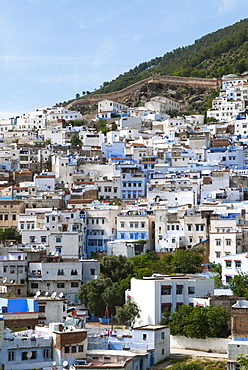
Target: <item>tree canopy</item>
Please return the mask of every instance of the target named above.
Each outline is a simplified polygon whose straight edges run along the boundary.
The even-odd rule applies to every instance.
[[[82,285],[78,293],[78,297],[90,311],[92,313],[99,317],[103,317],[107,306],[109,315],[115,315],[116,311],[116,306],[120,306],[124,304],[124,295],[120,288],[118,283],[113,283],[109,277],[105,279],[98,279],[90,281]]]
[[[233,277],[229,283],[229,286],[235,296],[242,297],[246,297],[244,298],[248,299],[248,274],[242,273],[240,273],[240,274]]]
[[[190,249],[186,250],[178,249],[175,254],[172,260],[172,265],[175,273],[196,273],[201,271],[201,265],[203,261],[203,255],[194,250]]]
[[[140,310],[136,302],[131,298],[129,299],[128,299],[127,303],[122,306],[123,307],[116,307],[116,317],[119,323],[125,323],[131,326],[131,328],[134,324],[137,317],[138,319],[140,316]]]
[[[109,256],[105,255],[101,258],[100,262],[100,266],[102,275],[105,278],[110,278],[112,282],[116,282],[126,278],[131,274],[133,273],[133,262],[122,255],[116,256]]]
[[[9,227],[11,228],[0,229],[0,243],[1,241],[4,245],[7,241],[14,241],[18,243],[22,242],[21,241],[21,234],[17,228],[15,227]]]
[[[71,139],[70,140],[71,145],[74,146],[82,145],[82,142],[80,138],[76,135],[72,135]]]
[[[172,335],[180,335],[193,338],[200,338],[215,337],[219,338],[228,337],[230,333],[228,326],[228,321],[230,317],[230,312],[224,307],[194,307],[187,305],[183,305],[178,308],[178,311],[172,314],[169,323]]]

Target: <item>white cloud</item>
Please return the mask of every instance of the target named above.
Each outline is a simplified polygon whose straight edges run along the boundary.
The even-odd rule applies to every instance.
[[[237,0],[220,0],[219,5],[219,14],[223,14],[229,12],[236,4],[237,6]]]
[[[135,43],[139,43],[139,41],[143,39],[143,36],[139,35],[135,35],[134,34],[133,39],[135,42]]]
[[[106,51],[113,51],[115,49],[115,45],[111,37],[107,37],[103,38],[99,46]]]

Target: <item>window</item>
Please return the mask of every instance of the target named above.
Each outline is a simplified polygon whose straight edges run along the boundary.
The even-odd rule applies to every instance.
[[[221,244],[221,239],[216,239],[216,246],[220,246]]]
[[[65,283],[61,282],[58,282],[57,284],[57,288],[64,288],[65,287]]]
[[[138,229],[138,224],[140,223],[136,222],[134,224],[136,229],[137,227]]]
[[[8,214],[5,214],[4,216],[4,220],[8,220]]]
[[[13,351],[9,351],[8,354],[8,361],[15,361],[15,352]]]
[[[162,349],[162,355],[164,355],[164,349]]]
[[[32,359],[30,360],[37,359],[37,351],[31,351],[32,354],[31,357],[29,357],[27,356],[28,352],[22,352],[22,361]]]
[[[16,219],[16,214],[13,214],[12,216],[12,220],[15,221]]]
[[[78,352],[83,352],[84,350],[84,346],[82,345],[78,345]]]
[[[186,226],[188,227],[188,231],[191,231],[192,230],[192,226],[193,225],[189,224]]]
[[[188,294],[195,294],[195,287],[190,287],[189,285],[188,290]]]
[[[41,243],[46,243],[46,236],[41,236]]]
[[[56,241],[55,239],[56,243],[60,243],[61,241],[61,237],[56,237]]]
[[[171,286],[161,286],[161,295],[171,295]]]
[[[145,227],[145,223],[143,222],[141,222],[141,228],[144,228]]]
[[[183,286],[177,285],[176,289],[176,293],[177,295],[181,295],[183,292]]]
[[[50,358],[50,350],[48,349],[44,349],[43,352],[43,358]]]
[[[226,239],[226,245],[229,246],[231,245],[231,239]]]
[[[91,269],[90,272],[91,270],[91,275],[95,275],[95,269]]]
[[[78,271],[76,270],[71,270],[71,275],[78,275]]]
[[[63,269],[59,269],[58,271],[58,275],[64,275],[64,270]]]
[[[235,268],[241,268],[241,261],[235,261]]]
[[[77,351],[77,346],[76,345],[72,345],[71,350],[72,353],[76,353]]]
[[[44,313],[45,313],[45,310],[46,306],[39,306],[39,312]]]
[[[31,288],[34,289],[38,289],[38,283],[36,283],[32,282],[31,284]]]
[[[125,227],[125,223],[123,222],[120,223],[121,228],[124,228]]]
[[[161,332],[161,339],[165,339],[165,333],[163,332]]]
[[[66,353],[70,353],[70,347],[69,346],[65,346],[64,349],[65,354]]]
[[[229,283],[231,281],[232,277],[233,276],[226,276],[226,283]]]
[[[146,340],[147,338],[147,334],[143,334],[143,340]]]
[[[232,261],[229,260],[224,262],[226,262],[226,268],[231,268],[232,266]]]
[[[221,254],[220,252],[215,252],[216,254],[216,258],[220,258]]]

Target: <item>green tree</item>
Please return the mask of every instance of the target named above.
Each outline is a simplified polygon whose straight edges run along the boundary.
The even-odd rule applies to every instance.
[[[230,317],[230,312],[224,307],[211,306],[206,309],[206,316],[208,324],[208,333],[207,333],[209,337],[216,337],[223,338],[227,336],[229,332],[228,326],[228,322]]]
[[[222,265],[220,264],[211,264],[210,266],[211,272],[215,273],[214,278],[214,285],[216,289],[221,288],[223,287],[222,278]]]
[[[103,298],[105,304],[108,308],[109,315],[113,316],[116,312],[116,306],[121,306],[123,305],[125,301],[125,297],[118,283],[116,282],[106,288],[102,294],[102,298]]]
[[[75,96],[77,100],[78,98],[79,100],[80,95],[78,92]]]
[[[105,255],[101,258],[100,263],[100,270],[104,278],[110,278],[112,282],[117,282],[128,277],[128,276],[133,274],[133,265],[132,261],[128,259],[124,256],[123,255],[115,256],[111,256]]]
[[[235,275],[231,280],[229,283],[229,286],[235,296],[248,298],[248,274],[242,273],[238,274],[240,275]]]
[[[138,319],[140,316],[140,310],[136,302],[131,298],[129,299],[128,299],[127,303],[120,307],[116,307],[116,319],[117,319],[119,323],[125,323],[131,326],[131,328],[134,324],[137,317]]]
[[[172,335],[182,335],[188,337],[196,338],[219,337],[227,337],[230,333],[228,326],[228,321],[230,317],[230,312],[224,307],[194,307],[183,305],[178,308],[178,311],[172,314],[169,323]]]
[[[186,250],[178,249],[174,255],[172,262],[172,265],[174,269],[174,272],[179,273],[196,273],[201,271],[201,265],[203,261],[203,255],[194,250],[190,249]]]
[[[68,124],[72,126],[73,127],[83,126],[85,123],[85,121],[84,120],[76,119],[74,120],[68,120]]]
[[[247,354],[246,356],[242,354],[240,354],[236,359],[237,362],[239,363],[240,367],[241,370],[248,370],[248,358]]]
[[[21,235],[20,231],[15,227],[10,227],[12,228],[0,229],[0,243],[1,241],[4,245],[8,242],[13,241],[19,243],[20,243],[22,238]]]
[[[113,283],[109,277],[105,279],[98,279],[90,281],[82,285],[78,293],[78,297],[90,311],[92,313],[99,317],[103,317],[106,307],[108,307],[110,315],[115,315],[115,308],[116,306],[124,304],[124,295],[120,288],[118,283]]]
[[[82,142],[80,138],[76,135],[72,135],[71,139],[70,140],[71,146],[75,146],[82,145]]]
[[[48,138],[45,140],[45,144],[48,145],[52,145],[52,139],[50,138]]]
[[[104,119],[100,119],[96,121],[96,127],[97,131],[100,131],[105,134],[110,131],[108,127],[107,126],[107,121]]]

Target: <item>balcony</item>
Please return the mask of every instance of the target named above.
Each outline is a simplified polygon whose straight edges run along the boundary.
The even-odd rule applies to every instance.
[[[42,275],[41,270],[36,270],[38,271],[33,271],[28,273],[28,276],[31,278],[42,278]]]

